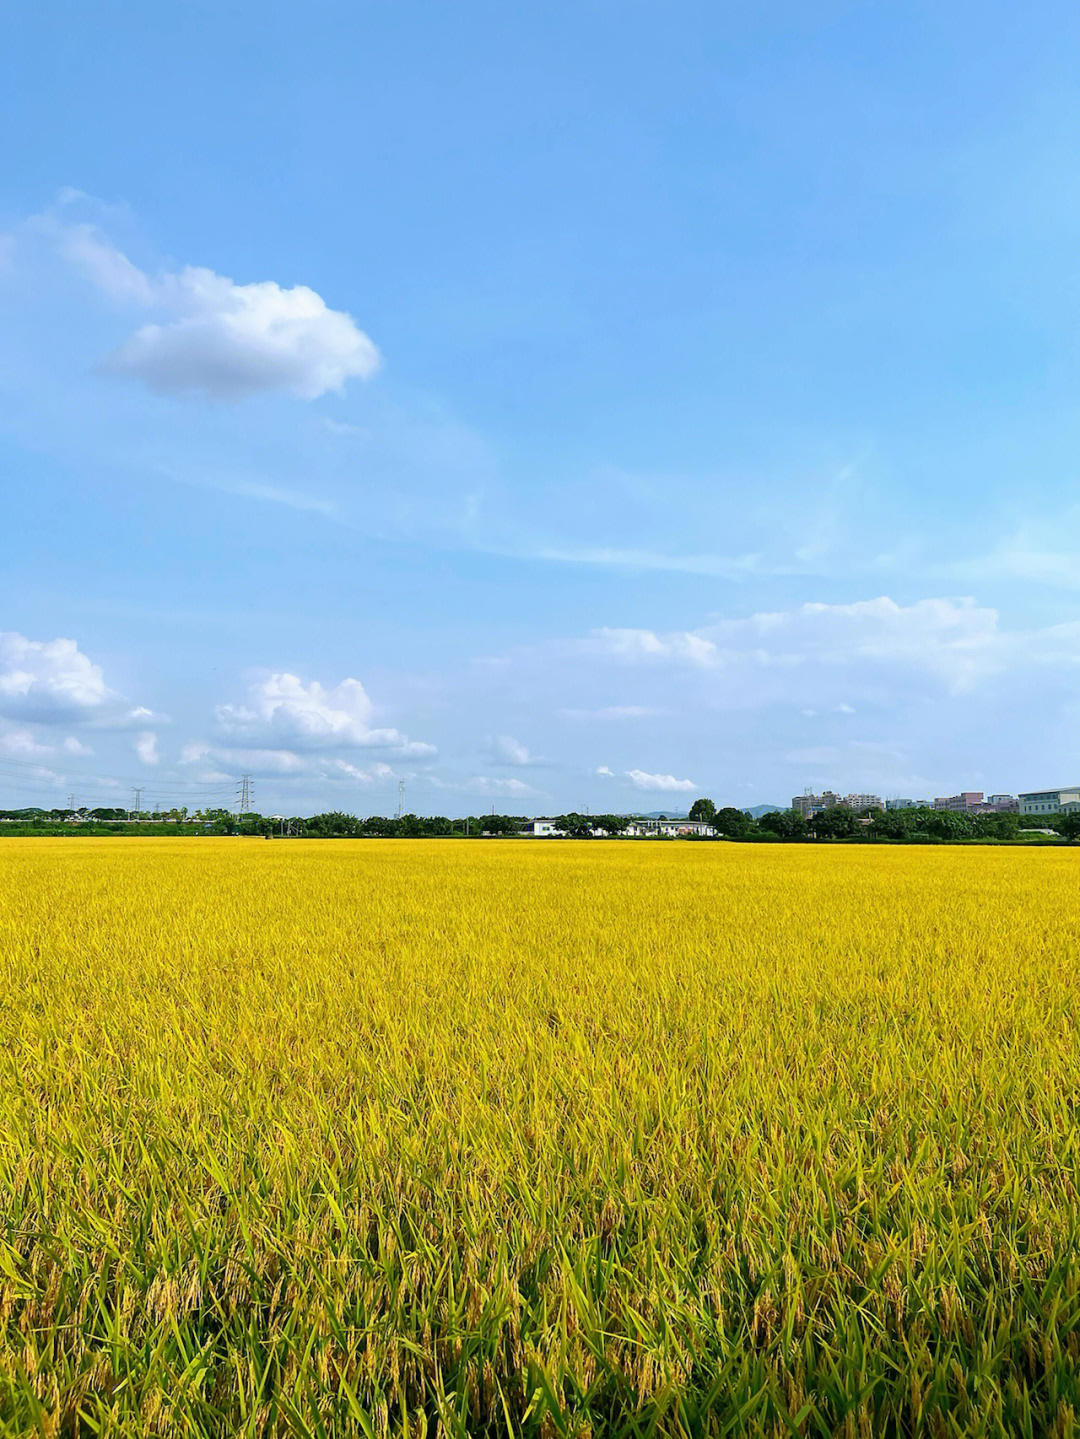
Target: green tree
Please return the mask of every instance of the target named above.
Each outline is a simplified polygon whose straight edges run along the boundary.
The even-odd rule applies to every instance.
[[[850,837],[858,833],[860,829],[859,821],[853,811],[847,807],[838,805],[829,808],[814,818],[811,824],[815,837],[837,839]]]
[[[713,824],[716,818],[717,812],[716,806],[711,799],[703,797],[695,800],[689,811],[689,820],[698,821],[708,824]]]
[[[572,812],[558,817],[555,827],[571,838],[586,838],[591,836],[594,821],[589,817],[576,812]]]
[[[725,806],[717,811],[713,820],[713,824],[719,833],[731,837],[743,837],[753,833],[758,828],[752,816],[744,811],[731,806]]]
[[[773,811],[763,816],[758,825],[763,830],[776,834],[778,838],[786,840],[802,840],[809,837],[809,827],[805,818],[800,812],[793,810]]]

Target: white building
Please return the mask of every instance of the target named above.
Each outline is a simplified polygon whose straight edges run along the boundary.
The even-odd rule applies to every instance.
[[[1020,815],[1049,815],[1080,812],[1080,786],[1048,791],[1022,793],[1018,795]]]
[[[827,789],[819,795],[808,791],[801,795],[793,797],[791,807],[809,820],[831,808],[848,808],[857,813],[884,807],[880,796],[872,794],[860,794],[854,793],[843,796]]]
[[[632,817],[620,835],[631,838],[668,837],[672,838],[697,837],[712,838],[716,833],[714,827],[704,822],[681,818],[664,819],[656,818]],[[565,832],[557,827],[557,819],[549,817],[536,817],[531,822],[531,832],[534,837],[565,837]],[[593,825],[591,835],[600,838],[607,837],[607,831]]]
[[[556,820],[551,818],[534,818],[532,822],[532,834],[537,837],[559,837],[564,835],[564,831],[557,828]]]
[[[863,813],[867,811],[884,808],[881,797],[874,794],[861,794],[853,793],[844,796],[844,804],[856,813]]]
[[[713,837],[716,832],[714,827],[703,821],[697,821],[686,818],[658,819],[637,817],[631,822],[635,834],[645,837]]]
[[[809,791],[792,798],[791,808],[802,814],[804,818],[810,819],[830,808],[838,807],[844,805],[844,798],[839,794],[830,790],[826,790],[820,794],[815,794]]]

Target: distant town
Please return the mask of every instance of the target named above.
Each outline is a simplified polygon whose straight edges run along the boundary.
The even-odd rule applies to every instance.
[[[1016,813],[1029,816],[1080,812],[1080,787],[1026,793],[985,795],[981,792],[966,792],[932,799],[889,798],[884,800],[875,794],[841,794],[827,790],[817,795],[809,791],[792,798],[791,808],[809,819],[833,808],[845,808],[861,814],[876,810],[930,809],[975,815]]]
[[[309,816],[261,815],[250,807],[247,788],[235,809],[131,811],[119,807],[0,810],[0,822],[8,834],[244,835],[277,838],[537,838],[713,839],[777,841],[1002,842],[1058,842],[1080,839],[1080,786],[1011,794],[970,791],[931,798],[886,798],[871,793],[807,792],[794,796],[789,806],[719,807],[709,798],[698,798],[686,813],[591,814],[586,811],[544,816],[485,814],[454,818],[406,813],[402,802],[396,815],[359,817],[338,810]]]

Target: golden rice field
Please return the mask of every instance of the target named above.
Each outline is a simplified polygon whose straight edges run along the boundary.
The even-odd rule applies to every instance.
[[[141,1435],[710,1435],[1071,1434],[1080,1397],[1077,1104],[1080,1096],[1080,855],[1069,850],[860,848],[670,843],[72,839],[0,840],[0,1422],[5,1433]]]

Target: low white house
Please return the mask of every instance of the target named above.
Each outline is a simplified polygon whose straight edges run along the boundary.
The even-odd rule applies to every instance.
[[[659,819],[631,817],[621,835],[629,838],[672,837],[714,837],[716,833],[714,827],[704,822],[685,819]],[[539,817],[532,820],[531,834],[536,837],[564,837],[565,832],[558,827],[556,818]],[[607,832],[594,826],[591,831],[593,837],[605,837]]]
[[[684,818],[659,819],[637,818],[632,821],[636,833],[645,837],[713,837],[716,832],[714,827],[706,822]]]

